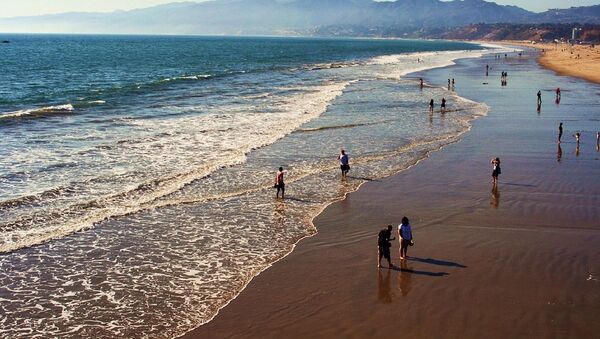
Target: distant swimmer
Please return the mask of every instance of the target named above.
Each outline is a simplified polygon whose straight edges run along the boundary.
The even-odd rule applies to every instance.
[[[430,112],[433,112],[434,108],[434,101],[435,100],[431,99],[429,104],[429,108]]]
[[[497,185],[498,181],[498,177],[501,173],[500,162],[500,160],[497,156],[496,158],[491,160],[491,162],[493,169],[492,173],[493,183],[495,185]]]
[[[279,169],[276,175],[275,185],[273,186],[278,189],[277,190],[276,196],[278,199],[280,191],[281,191],[281,198],[284,199],[285,188],[284,177],[283,167],[279,167]]]
[[[390,249],[391,245],[390,241],[396,238],[391,238],[392,230],[393,229],[392,225],[388,225],[386,229],[382,229],[378,234],[378,267],[381,268],[381,260],[383,257],[387,259],[389,268],[394,268],[391,262],[391,258]]]
[[[408,218],[404,216],[401,221],[401,223],[398,227],[398,231],[400,246],[400,259],[402,260],[408,258],[407,251],[408,247],[414,245],[411,227]]]
[[[441,103],[441,111],[444,112],[446,108],[446,99],[444,98],[442,98]]]
[[[561,143],[561,139],[563,134],[563,125],[562,121],[559,125],[558,144],[559,143]]]
[[[342,178],[346,178],[347,174],[348,173],[350,169],[349,162],[349,158],[347,154],[346,155],[345,150],[342,149],[340,155],[338,155],[338,159],[340,163],[340,167],[342,174]]]

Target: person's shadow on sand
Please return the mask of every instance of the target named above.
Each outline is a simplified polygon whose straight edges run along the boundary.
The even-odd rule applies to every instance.
[[[434,277],[440,277],[445,276],[450,274],[446,272],[433,272],[425,271],[415,270],[411,268],[404,268],[396,266],[392,267],[391,270],[419,275],[422,275]]]
[[[467,266],[454,262],[435,259],[429,258],[409,257],[408,260],[435,265],[451,267],[466,268],[467,268]]]

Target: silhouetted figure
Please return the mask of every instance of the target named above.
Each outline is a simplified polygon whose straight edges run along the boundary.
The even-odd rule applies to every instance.
[[[441,103],[441,112],[445,112],[446,110],[446,99],[444,98],[442,98]]]
[[[563,125],[562,121],[559,125],[558,144],[559,143],[561,143],[561,139],[563,134]]]
[[[421,77],[420,79],[420,89],[423,89],[424,85],[423,79]]]
[[[486,65],[486,76],[490,75],[489,74],[489,65]]]
[[[279,196],[280,191],[281,193],[281,198],[284,199],[285,188],[284,177],[283,167],[279,167],[279,169],[276,175],[275,186],[277,189],[276,197],[278,198]]]
[[[340,155],[338,155],[338,159],[340,164],[341,174],[342,172],[342,178],[346,178],[347,174],[348,173],[350,169],[349,162],[349,158],[347,154],[346,155],[345,150],[342,149]]]
[[[387,267],[392,268],[390,249],[391,245],[390,241],[396,238],[391,238],[392,230],[393,229],[392,225],[388,225],[386,229],[380,230],[378,234],[378,267],[381,268],[381,259],[386,258],[388,262],[389,266]]]
[[[448,84],[447,89],[450,90],[451,88],[451,81],[452,80],[448,79]]]
[[[452,91],[456,90],[455,89],[455,80],[456,79],[452,78],[452,83],[451,81],[452,87]]]
[[[500,162],[500,160],[497,156],[496,158],[491,160],[491,162],[493,169],[492,173],[493,183],[495,185],[497,185],[498,181],[498,177],[501,173]]]
[[[540,89],[537,93],[537,105],[540,106],[541,106],[542,102],[542,96],[541,91]]]
[[[596,147],[597,151],[600,151],[600,132],[597,132],[596,137]]]
[[[434,108],[434,101],[435,100],[431,99],[429,104],[429,108],[430,112],[433,112]]]
[[[574,136],[576,140],[577,145],[579,145],[580,141],[581,134],[580,132],[576,132]]]

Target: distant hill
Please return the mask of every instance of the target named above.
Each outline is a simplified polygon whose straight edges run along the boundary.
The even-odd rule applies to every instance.
[[[0,32],[107,33],[140,34],[290,35],[311,35],[330,32],[330,35],[340,35],[340,28],[357,32],[369,31],[414,33],[419,30],[444,32],[458,27],[481,23],[485,24],[506,23],[561,23],[572,22],[600,24],[600,5],[547,11],[543,13],[534,13],[515,6],[506,6],[480,0],[445,1],[433,0],[398,0],[394,2],[378,2],[370,0],[216,0],[205,2],[182,2],[141,9],[108,13],[73,13],[4,19],[0,19]]]

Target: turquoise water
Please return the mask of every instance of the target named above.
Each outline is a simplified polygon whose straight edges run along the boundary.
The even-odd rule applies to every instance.
[[[465,43],[433,41],[281,38],[83,36],[9,36],[10,44],[0,46],[0,134],[0,241],[2,337],[51,337],[172,337],[209,320],[257,274],[290,251],[296,241],[315,232],[310,220],[325,207],[368,180],[390,175],[407,167],[468,131],[472,119],[485,113],[484,106],[462,99],[446,89],[427,86],[419,88],[417,80],[404,76],[410,72],[451,65],[453,59],[480,56],[482,47]],[[285,167],[288,200],[274,200],[272,182],[278,166]],[[352,169],[348,180],[340,181],[336,157],[341,147],[349,151]],[[449,112],[427,113],[429,98],[449,100]]]

